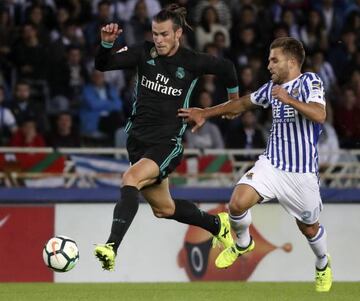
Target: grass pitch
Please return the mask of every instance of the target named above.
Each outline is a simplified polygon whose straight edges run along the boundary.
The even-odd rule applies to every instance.
[[[309,301],[314,300],[319,301],[323,300],[330,301],[334,300],[345,301],[353,301],[360,300],[360,282],[335,282],[330,293],[315,293],[313,283],[278,283],[260,282],[256,283],[236,282],[194,282],[192,283],[86,283],[81,284],[43,283],[4,283],[0,284],[0,300],[3,301],[73,301],[112,301],[116,300],[127,301],[181,301],[224,301],[228,300],[261,301]]]

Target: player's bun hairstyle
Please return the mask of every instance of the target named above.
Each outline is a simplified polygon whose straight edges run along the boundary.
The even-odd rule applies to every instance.
[[[191,30],[191,26],[187,23],[186,18],[187,13],[186,8],[180,6],[176,4],[170,4],[153,17],[153,21],[157,22],[158,23],[164,22],[171,19],[174,25],[174,30],[176,30],[180,28],[184,29],[187,27]]]
[[[290,37],[281,37],[283,38],[278,38],[273,41],[270,46],[270,50],[276,48],[282,48],[283,52],[288,55],[292,56],[296,59],[299,64],[300,68],[304,62],[305,58],[305,51],[303,46],[301,42],[298,40],[294,38]]]

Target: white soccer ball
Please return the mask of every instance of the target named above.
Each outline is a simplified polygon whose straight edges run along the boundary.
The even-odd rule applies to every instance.
[[[43,256],[44,262],[48,267],[57,272],[66,272],[74,268],[77,263],[79,259],[79,251],[76,242],[72,239],[65,236],[60,235],[50,239],[45,245],[43,251]]]

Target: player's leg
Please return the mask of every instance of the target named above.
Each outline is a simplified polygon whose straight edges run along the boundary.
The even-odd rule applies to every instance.
[[[300,230],[307,240],[311,249],[316,257],[315,270],[316,268],[315,283],[315,287],[317,291],[325,292],[330,290],[332,282],[332,276],[331,269],[327,252],[327,236],[326,231],[323,225],[319,224],[320,211],[322,210],[322,204],[317,175],[310,173],[291,173],[278,170],[276,178],[280,180],[280,185],[277,190],[279,194],[277,196],[279,202],[295,219]]]
[[[316,261],[315,266],[316,266],[315,279],[315,287],[316,291],[321,292],[326,292],[330,290],[332,285],[332,272],[330,262],[330,256],[328,255],[327,244],[327,234],[324,226],[317,222],[313,224],[306,224],[296,219],[297,224],[302,234],[306,237],[310,247],[316,257]]]
[[[252,221],[251,216],[250,208],[261,201],[265,202],[275,197],[271,187],[274,180],[273,175],[273,168],[266,158],[261,156],[253,168],[246,173],[239,181],[232,194],[229,206],[230,215],[229,216],[231,226],[237,237],[236,242],[233,246],[220,253],[215,262],[216,266],[219,268],[226,268],[233,264],[238,257],[254,249],[255,243],[251,237],[249,232],[249,228]]]
[[[200,209],[193,203],[186,200],[181,200],[177,199],[173,200],[170,194],[169,187],[168,178],[164,178],[159,185],[154,185],[144,188],[141,193],[151,206],[155,216],[161,218],[173,219],[179,222],[200,227],[208,231],[218,238],[220,242],[224,244],[226,248],[233,243],[230,231],[230,226],[228,221],[227,214],[221,213],[218,215],[212,215],[205,212]]]
[[[255,246],[255,243],[250,235],[249,228],[252,221],[251,216],[250,208],[263,199],[254,188],[246,184],[241,184],[236,186],[232,194],[229,206],[229,217],[231,228],[235,233],[237,238],[234,244],[220,253],[215,262],[215,265],[219,268],[226,268],[232,265],[238,257],[253,250]]]
[[[123,185],[121,189],[121,197],[114,208],[113,219],[111,234],[107,242],[110,243],[114,243],[114,250],[117,250],[124,236],[137,212],[139,204],[139,191],[143,186],[151,184],[155,182],[158,175],[158,168],[155,162],[145,158],[143,158],[129,168],[124,174],[122,178]]]
[[[115,206],[113,213],[113,218],[111,230],[111,233],[105,245],[97,245],[95,249],[95,254],[101,262],[104,269],[109,270],[113,270],[115,261],[115,257],[119,246],[122,240],[133,220],[133,219],[137,212],[139,204],[139,191],[143,186],[152,184],[156,181],[159,171],[157,164],[149,159],[143,158],[130,167],[124,174],[122,179],[123,183],[121,190],[121,197]]]

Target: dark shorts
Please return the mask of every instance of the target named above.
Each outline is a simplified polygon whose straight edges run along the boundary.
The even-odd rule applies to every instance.
[[[147,158],[153,160],[159,167],[159,175],[158,179],[160,183],[162,179],[167,177],[172,171],[174,171],[181,161],[183,153],[183,147],[181,143],[169,141],[169,143],[163,143],[165,142],[154,144],[146,143],[134,137],[129,136],[127,140],[127,149],[129,156],[129,160],[133,165],[142,158]]]

